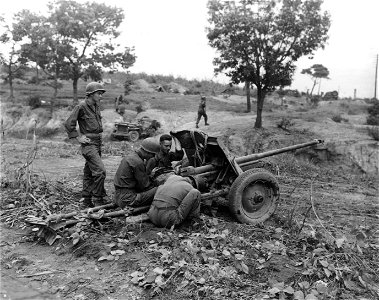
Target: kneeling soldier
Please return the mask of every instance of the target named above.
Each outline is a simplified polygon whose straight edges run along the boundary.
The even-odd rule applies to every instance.
[[[205,183],[202,181],[193,177],[184,177],[176,175],[171,175],[163,185],[159,186],[154,197],[154,199],[150,209],[148,215],[153,224],[159,227],[166,227],[168,228],[181,223],[187,218],[189,219],[194,218],[198,218],[200,213],[200,208],[201,194],[199,190],[205,187]]]

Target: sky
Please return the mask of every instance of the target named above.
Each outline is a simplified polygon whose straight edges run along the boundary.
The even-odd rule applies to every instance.
[[[97,0],[95,2],[104,2],[108,5],[124,8],[125,18],[119,29],[121,33],[119,41],[122,45],[135,48],[137,59],[136,63],[129,70],[134,73],[143,72],[150,74],[158,74],[180,76],[189,79],[209,79],[227,83],[229,79],[225,76],[214,77],[212,62],[217,52],[207,44],[206,29],[208,23],[207,0],[109,0],[105,1]],[[300,74],[301,70],[310,67],[314,64],[321,64],[328,68],[330,73],[330,79],[321,81],[320,92],[338,90],[341,97],[354,97],[354,90],[358,98],[370,98],[374,96],[376,58],[379,53],[379,0],[324,0],[323,9],[329,11],[332,22],[329,32],[329,40],[324,49],[317,50],[313,58],[303,57],[296,64],[297,68],[291,88],[305,91],[312,88],[312,80],[308,76]],[[45,12],[48,0],[13,0],[2,3],[2,9],[0,13],[7,17],[22,9],[29,9],[36,12]],[[76,0],[80,2],[87,2],[83,0]],[[316,86],[316,93],[320,87]],[[379,93],[377,88],[377,98]]]

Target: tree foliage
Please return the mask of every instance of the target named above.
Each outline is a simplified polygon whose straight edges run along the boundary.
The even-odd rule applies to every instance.
[[[15,78],[22,78],[24,69],[26,67],[27,61],[22,55],[21,47],[22,41],[22,37],[17,30],[14,25],[7,25],[4,19],[0,17],[1,28],[2,26],[2,31],[0,35],[0,42],[10,49],[8,53],[0,53],[0,60],[2,68],[6,74],[1,78],[9,83],[10,90],[10,94],[9,98],[12,100],[14,99],[14,95],[13,82]]]
[[[126,48],[121,52],[117,49],[120,45],[114,43],[114,39],[118,37],[120,33],[117,30],[124,18],[123,9],[109,6],[103,3],[87,2],[83,4],[73,1],[59,0],[53,5],[49,6],[51,13],[50,18],[50,22],[53,26],[57,34],[62,39],[65,56],[69,64],[68,72],[65,74],[69,79],[73,80],[74,98],[75,103],[77,100],[77,84],[79,79],[84,75],[92,74],[89,77],[100,77],[100,66],[110,69],[115,69],[120,66],[126,69],[135,63],[135,57],[131,48]]]
[[[275,0],[269,1],[247,0],[232,1],[210,0],[208,4],[209,21],[210,25],[207,29],[208,33],[209,44],[218,51],[218,56],[214,59],[215,73],[223,72],[236,84],[243,82],[248,86],[251,82],[257,89],[257,115],[255,127],[259,129],[262,125],[262,115],[264,99],[267,93],[280,86],[286,86],[291,84],[295,68],[295,63],[300,57],[313,54],[316,49],[323,48],[328,38],[327,33],[330,26],[330,18],[327,12],[322,13],[321,8],[322,0]]]
[[[79,3],[72,0],[59,0],[48,4],[49,12],[47,16],[33,14],[28,11],[19,12],[17,26],[21,36],[27,37],[29,41],[23,45],[23,56],[34,62],[52,79],[51,84],[55,90],[56,95],[58,84],[58,79],[72,80],[74,105],[78,100],[78,79],[100,81],[102,77],[102,69],[106,68],[110,71],[122,68],[126,69],[133,65],[135,61],[134,49],[127,47],[123,48],[114,41],[120,34],[117,30],[124,18],[124,14],[121,8],[108,6],[102,3],[91,2]]]
[[[311,97],[313,92],[315,85],[316,87],[317,82],[317,80],[320,85],[322,77],[323,78],[328,79],[329,74],[329,70],[321,64],[315,64],[310,67],[311,68],[303,69],[301,72],[301,74],[305,74],[310,76],[312,78],[313,84],[310,94]]]

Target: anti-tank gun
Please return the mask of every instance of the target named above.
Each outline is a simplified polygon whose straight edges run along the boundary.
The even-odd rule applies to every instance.
[[[170,133],[177,138],[185,152],[188,159],[188,164],[183,164],[179,171],[179,175],[195,177],[199,181],[206,181],[208,184],[208,189],[206,193],[202,193],[202,200],[218,197],[226,197],[230,211],[242,223],[256,224],[267,220],[274,212],[277,206],[280,195],[279,190],[279,184],[273,173],[261,167],[262,163],[261,159],[267,157],[323,143],[323,140],[316,140],[283,148],[260,153],[256,153],[240,157],[234,157],[228,150],[220,138],[209,136],[200,131],[194,131],[185,130]]]

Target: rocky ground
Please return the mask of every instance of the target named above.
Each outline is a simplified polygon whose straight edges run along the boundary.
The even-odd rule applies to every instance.
[[[214,207],[213,215],[203,214],[200,222],[171,230],[157,229],[149,223],[126,224],[124,218],[98,220],[79,218],[79,223],[67,230],[59,230],[61,237],[52,242],[56,237],[42,231],[36,226],[26,226],[23,221],[30,215],[42,217],[54,213],[70,212],[78,209],[81,175],[84,162],[77,145],[69,143],[61,133],[45,138],[30,139],[20,139],[7,135],[2,139],[1,244],[1,292],[4,299],[224,299],[377,299],[379,295],[378,274],[379,262],[377,257],[378,247],[378,144],[368,136],[364,127],[364,104],[333,102],[313,108],[306,103],[291,99],[283,105],[271,105],[264,113],[264,129],[253,130],[254,114],[222,110],[223,105],[243,103],[244,98],[233,96],[227,99],[217,96],[210,102],[208,111],[210,126],[199,128],[211,135],[221,135],[232,153],[239,156],[320,138],[325,140],[326,149],[323,156],[316,157],[310,152],[301,152],[297,155],[285,154],[271,158],[269,162],[275,165],[281,190],[281,198],[277,211],[266,223],[255,226],[237,223],[224,206]],[[148,108],[143,113],[162,123],[161,133],[175,129],[194,128],[196,116],[193,111],[174,108],[180,104],[177,97],[164,99],[176,114],[156,106],[161,96],[149,97]],[[113,191],[113,177],[121,158],[140,143],[106,141],[104,147],[104,161],[107,171],[106,187],[110,196]],[[110,109],[103,112],[108,134],[117,115]],[[332,119],[337,112],[346,120],[339,123]],[[291,122],[284,128],[278,128],[278,124],[287,119]],[[66,116],[64,110],[56,116]],[[128,117],[136,117],[131,111]]]

